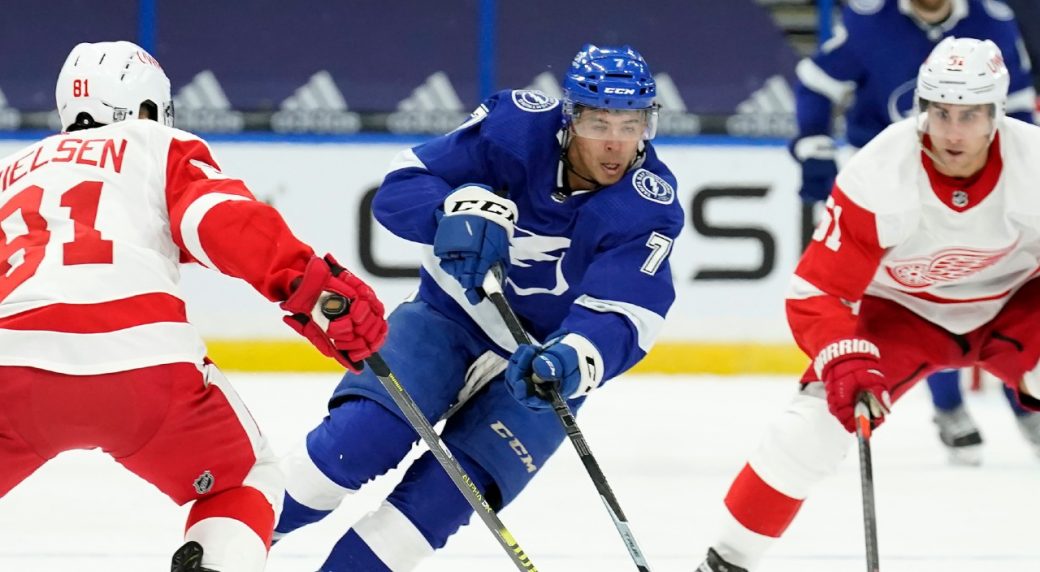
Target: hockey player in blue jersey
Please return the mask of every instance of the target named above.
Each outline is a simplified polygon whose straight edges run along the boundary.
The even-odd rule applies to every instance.
[[[832,136],[832,109],[852,99],[844,113],[846,140],[852,148],[861,148],[888,125],[906,117],[913,106],[913,93],[918,66],[941,39],[949,36],[991,39],[1003,52],[1010,75],[1007,115],[1032,123],[1037,98],[1032,84],[1030,62],[1010,8],[995,0],[850,0],[842,13],[842,23],[812,58],[802,60],[797,67],[796,107],[799,133],[790,148],[802,171],[801,199],[810,205],[828,198],[837,172],[835,143]],[[936,411],[934,419],[953,463],[975,465],[981,461],[982,436],[963,404],[957,370],[935,373],[927,379]],[[1040,456],[1040,415],[1028,413],[1019,407],[1010,393],[1006,393],[1021,432]]]
[[[491,96],[457,130],[399,154],[379,190],[372,207],[378,220],[398,236],[426,245],[418,294],[390,313],[390,332],[382,354],[428,419],[435,423],[456,401],[467,400],[445,424],[441,438],[496,510],[512,502],[562,442],[564,433],[550,405],[529,388],[532,372],[557,386],[575,410],[592,390],[633,366],[648,352],[675,297],[668,256],[685,218],[676,197],[676,181],[650,144],[656,129],[655,85],[645,60],[632,48],[584,46],[565,77],[562,101],[533,90],[504,91]],[[368,481],[396,466],[417,440],[416,433],[370,371],[345,377],[330,400],[328,416],[306,437],[305,444],[287,458],[285,506],[276,529],[276,537],[322,518]],[[413,464],[380,508],[361,519],[334,545],[321,571],[408,571],[441,546],[472,516],[472,509],[428,451]],[[506,297],[539,345],[517,347],[497,312],[478,290],[488,269],[498,263],[507,269]]]

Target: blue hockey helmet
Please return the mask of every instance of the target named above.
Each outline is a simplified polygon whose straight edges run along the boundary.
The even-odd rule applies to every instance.
[[[573,125],[584,108],[615,110],[643,110],[646,128],[641,135],[641,139],[652,139],[656,132],[657,110],[654,100],[656,93],[656,86],[648,65],[641,55],[628,45],[617,47],[600,47],[587,43],[574,58],[563,82],[564,125]]]

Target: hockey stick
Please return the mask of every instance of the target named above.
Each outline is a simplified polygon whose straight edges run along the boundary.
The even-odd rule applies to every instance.
[[[859,461],[862,497],[867,569],[868,572],[879,572],[879,560],[877,534],[877,521],[876,517],[870,440],[872,431],[870,408],[868,404],[866,395],[861,395],[854,410],[859,450]]]
[[[364,360],[372,370],[395,403],[401,410],[409,422],[429,448],[431,452],[473,509],[494,535],[519,570],[530,572],[537,572],[537,569],[476,486],[444,444],[415,402],[398,380],[383,358],[376,352]],[[322,302],[321,309],[324,316],[330,320],[346,314],[349,309],[349,302],[344,296],[333,295]]]
[[[603,472],[588,446],[582,433],[576,423],[575,418],[566,402],[555,387],[550,386],[544,388],[550,398],[554,411],[558,417],[602,499],[639,572],[650,572],[649,566],[631,530],[628,522]],[[497,309],[517,344],[531,344],[532,340],[519,321],[505,297],[502,288],[502,268],[496,265],[487,274],[483,283],[483,291]]]

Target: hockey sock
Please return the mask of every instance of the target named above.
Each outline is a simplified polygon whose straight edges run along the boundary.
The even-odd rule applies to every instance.
[[[229,572],[258,572],[264,570],[274,522],[274,511],[269,501],[255,488],[245,486],[227,490],[195,502],[190,510],[186,526],[185,540],[199,542],[204,548],[202,567]]]
[[[801,507],[804,500],[790,497],[775,489],[762,480],[750,465],[745,465],[732,484],[725,498],[725,505],[732,515],[746,528],[758,534],[775,538],[779,538],[790,524]]]
[[[1008,401],[1010,406],[1016,417],[1022,417],[1028,414],[1028,411],[1023,408],[1018,402],[1015,391],[1006,385],[1002,385],[1003,391]]]
[[[445,545],[449,537],[468,521],[473,513],[472,509],[431,453],[427,452],[411,466],[402,481],[380,508],[364,517],[338,541],[320,570],[328,572],[346,570],[385,571],[401,572],[414,569],[423,559]],[[493,505],[497,492],[490,475],[465,455],[453,449],[453,454],[476,486],[492,499],[488,501]]]
[[[299,447],[283,461],[286,483],[283,509],[276,530],[276,539],[295,529],[319,520],[336,508],[345,495],[359,489],[364,483],[396,466],[405,455],[418,437],[409,424],[374,401],[354,397],[333,408],[321,424],[307,435],[305,447]]]
[[[359,571],[372,572],[404,572],[414,569],[421,560],[433,553],[434,549],[403,514],[384,500],[379,509],[370,513],[357,522],[334,546],[319,572]]]
[[[727,562],[752,570],[769,547],[784,533],[800,509],[812,486],[835,470],[846,455],[853,441],[852,437],[828,411],[821,383],[812,383],[799,393],[784,412],[768,426],[764,439],[732,484],[725,500],[727,512],[721,536],[713,546]]]
[[[273,535],[272,543],[275,543],[287,534],[303,526],[317,522],[332,512],[332,509],[322,510],[311,508],[297,501],[286,491],[283,498],[283,509]],[[344,494],[350,491],[344,490]]]
[[[941,411],[949,412],[954,410],[961,406],[963,401],[959,380],[960,376],[958,370],[945,370],[931,374],[927,378],[927,384],[929,388],[934,406]]]

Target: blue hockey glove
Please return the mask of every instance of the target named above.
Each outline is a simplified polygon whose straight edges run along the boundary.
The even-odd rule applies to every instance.
[[[838,171],[835,160],[836,152],[835,143],[831,137],[824,135],[815,135],[797,139],[792,142],[790,149],[792,154],[801,165],[802,173],[802,184],[799,194],[804,203],[813,203],[826,200],[830,194]]]
[[[476,304],[482,299],[478,290],[490,268],[498,262],[507,269],[509,261],[509,246],[518,210],[512,201],[494,194],[488,186],[469,184],[459,187],[447,196],[444,202],[443,214],[439,221],[433,244],[435,254],[440,260],[441,268],[456,279],[461,284],[470,303]]]
[[[510,358],[505,374],[505,380],[513,397],[520,403],[530,409],[537,411],[552,408],[546,389],[555,386],[565,398],[570,399],[586,395],[601,384],[603,373],[602,359],[599,352],[591,342],[582,336],[572,333],[550,340],[544,347],[522,344]]]

